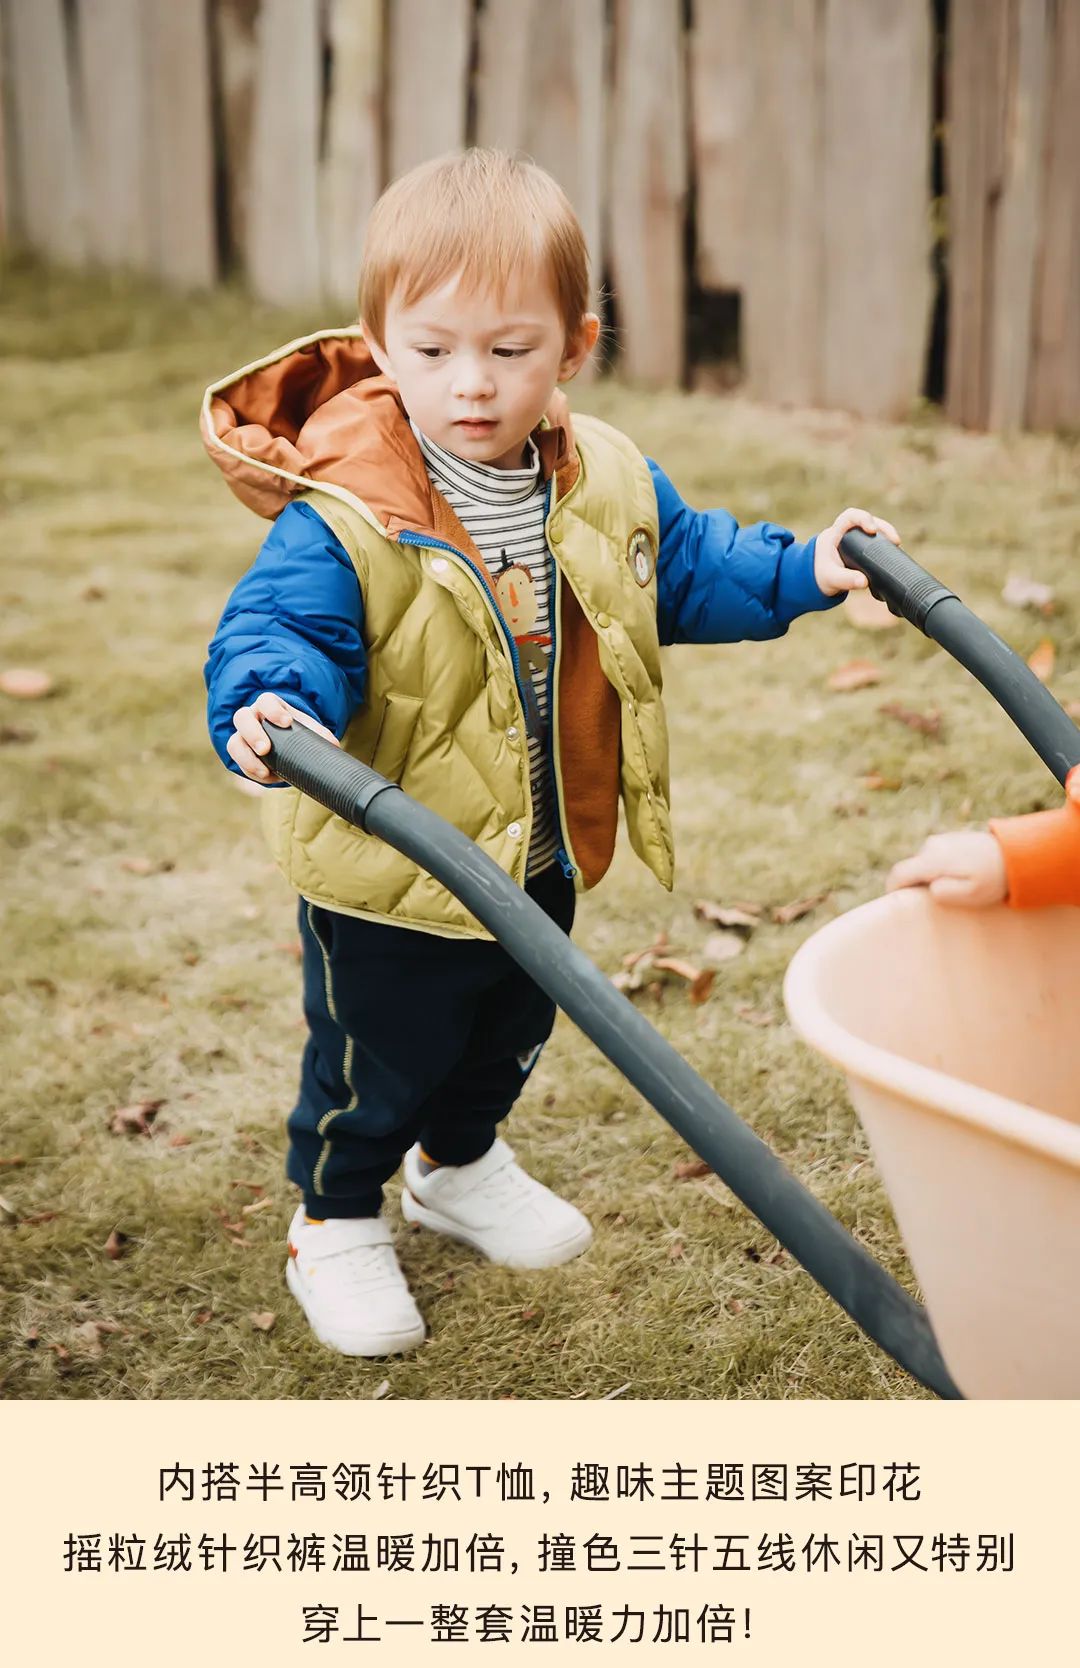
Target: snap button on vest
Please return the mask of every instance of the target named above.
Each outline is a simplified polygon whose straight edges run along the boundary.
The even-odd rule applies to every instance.
[[[449,565],[445,558],[437,557],[431,561],[431,571],[437,573],[442,573],[447,571]]]
[[[611,622],[610,617],[606,612],[601,612],[596,615],[596,624],[598,628],[602,630],[607,628]]]
[[[522,827],[521,823],[517,821],[513,821],[507,827],[506,833],[510,838],[519,839],[522,833]]]

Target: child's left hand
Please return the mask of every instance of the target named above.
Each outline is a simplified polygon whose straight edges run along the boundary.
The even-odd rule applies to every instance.
[[[821,591],[828,596],[852,590],[866,588],[868,582],[865,574],[844,564],[839,552],[840,539],[846,532],[858,528],[870,535],[881,533],[896,545],[900,545],[900,535],[890,523],[858,508],[848,508],[839,515],[831,526],[817,536],[814,557],[814,577]]]

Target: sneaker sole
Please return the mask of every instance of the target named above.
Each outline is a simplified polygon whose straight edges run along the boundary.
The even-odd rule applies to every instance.
[[[591,1244],[593,1235],[591,1226],[586,1222],[566,1239],[530,1255],[514,1254],[497,1254],[491,1250],[482,1233],[468,1228],[422,1204],[406,1187],[401,1192],[401,1210],[406,1221],[468,1245],[501,1266],[521,1268],[541,1268],[557,1266],[581,1255]]]
[[[325,1347],[349,1357],[375,1358],[406,1353],[420,1345],[426,1337],[426,1330],[423,1325],[406,1332],[374,1334],[364,1337],[360,1335],[346,1347],[343,1343],[327,1335],[310,1313],[305,1303],[303,1292],[291,1258],[285,1268],[286,1281],[293,1296],[302,1310],[314,1335]]]

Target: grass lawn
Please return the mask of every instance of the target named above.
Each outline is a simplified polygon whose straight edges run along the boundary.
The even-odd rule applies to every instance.
[[[232,498],[202,452],[195,422],[204,384],[326,319],[274,313],[230,292],[206,302],[20,268],[6,273],[0,312],[3,550],[0,666],[40,667],[55,680],[46,700],[0,699],[4,939],[2,1033],[0,1384],[6,1397],[658,1397],[909,1397],[921,1394],[833,1305],[714,1178],[678,1179],[686,1147],[563,1019],[510,1125],[521,1158],[586,1209],[597,1229],[593,1250],[563,1270],[521,1273],[490,1267],[462,1248],[399,1230],[401,1256],[431,1330],[417,1355],[394,1362],[346,1362],[315,1345],[282,1282],[283,1231],[294,1202],[282,1175],[284,1136],[302,1038],[293,899],[263,850],[254,801],[233,786],[206,742],[201,675],[204,650],[230,586],[252,558],[265,529]],[[838,1076],[799,1045],[782,1016],[781,977],[798,943],[829,918],[877,894],[889,863],[935,829],[1057,803],[1055,784],[994,704],[958,667],[908,627],[871,634],[837,613],[800,621],[781,643],[667,651],[678,872],[673,896],[659,889],[623,844],[610,877],[580,909],[576,940],[609,973],[662,930],[693,961],[711,930],[692,913],[697,898],[773,905],[823,892],[827,900],[796,924],[762,926],[697,1008],[674,986],[645,1011],[876,1256],[911,1283],[893,1222]],[[1080,537],[1076,440],[966,436],[927,414],[893,428],[815,412],[777,413],[728,396],[641,394],[606,381],[577,396],[659,458],[687,498],[812,533],[853,501],[895,521],[907,547],[1026,655],[1051,638],[1058,699],[1080,700]],[[1053,617],[1008,608],[1000,593],[1010,571],[1056,587]],[[825,687],[833,668],[864,656],[883,669],[880,685],[841,695]],[[164,1101],[149,1136],[110,1133],[113,1111],[144,1099]],[[944,715],[938,739],[881,714],[885,702]]]

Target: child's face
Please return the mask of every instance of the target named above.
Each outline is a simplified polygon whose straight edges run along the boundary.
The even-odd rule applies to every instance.
[[[380,368],[397,383],[406,411],[428,438],[463,459],[502,468],[521,467],[525,439],[539,422],[558,383],[576,374],[595,342],[599,326],[595,315],[586,314],[575,337],[569,343],[553,293],[540,274],[521,275],[507,292],[498,295],[466,290],[457,276],[406,308],[391,298],[386,310],[383,347],[365,331],[368,346]]]

